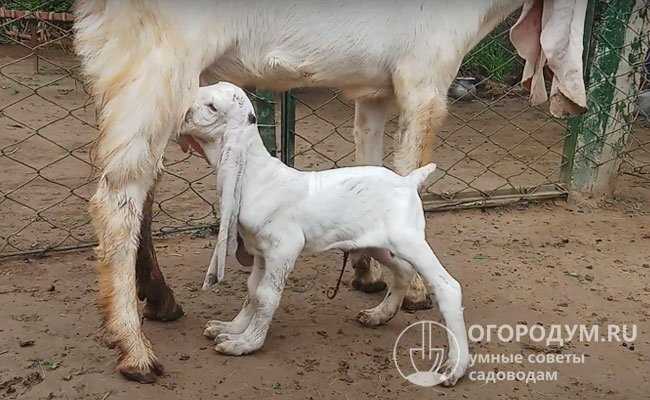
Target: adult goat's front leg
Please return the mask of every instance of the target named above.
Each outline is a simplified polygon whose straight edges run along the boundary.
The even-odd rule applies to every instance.
[[[172,321],[180,318],[183,314],[183,309],[175,300],[173,292],[166,283],[161,270],[160,270],[153,243],[151,227],[155,187],[149,191],[144,205],[140,231],[140,239],[136,262],[136,280],[139,300],[146,300],[146,305],[143,312],[145,317],[152,320],[165,321]]]
[[[144,383],[155,382],[155,375],[162,375],[162,368],[141,328],[136,291],[136,257],[138,250],[140,228],[144,205],[147,193],[153,184],[154,171],[144,172],[126,182],[113,182],[111,176],[104,175],[100,178],[97,191],[91,201],[90,211],[99,241],[99,245],[97,249],[99,281],[99,302],[103,315],[103,322],[109,340],[115,344],[120,353],[119,363],[117,369],[127,378]]]
[[[141,329],[141,321],[138,310],[136,266],[146,199],[162,167],[162,154],[172,133],[180,124],[198,86],[198,73],[191,73],[184,64],[175,64],[171,56],[167,68],[156,59],[150,62],[120,64],[116,59],[111,69],[104,71],[108,76],[98,76],[93,87],[95,96],[101,103],[100,135],[97,141],[93,159],[100,172],[97,191],[92,200],[90,209],[98,240],[99,301],[107,334],[121,353],[117,369],[127,378],[144,383],[153,382],[163,371],[148,341]],[[162,57],[162,51],[156,55]]]
[[[354,139],[355,143],[355,161],[357,165],[363,165],[382,166],[384,151],[384,133],[388,99],[376,98],[366,99],[362,98],[355,101]],[[381,291],[386,288],[386,284],[382,278],[382,268],[378,262],[365,255],[358,258],[353,264],[354,272],[354,277],[352,281],[352,287],[363,292],[370,293]]]

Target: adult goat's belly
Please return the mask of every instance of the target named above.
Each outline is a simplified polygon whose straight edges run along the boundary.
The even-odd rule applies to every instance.
[[[353,55],[348,58],[340,60],[332,59],[311,59],[278,51],[272,51],[263,55],[255,57],[229,52],[218,59],[204,72],[204,80],[210,81],[225,80],[244,87],[253,87],[278,91],[301,87],[331,87],[343,89],[351,93],[366,92],[370,95],[377,91],[377,96],[385,96],[387,91],[392,91],[391,75],[389,69],[384,67],[376,60],[363,59]]]

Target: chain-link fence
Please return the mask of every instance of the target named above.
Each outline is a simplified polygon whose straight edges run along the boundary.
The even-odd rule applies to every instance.
[[[629,84],[641,90],[644,86],[640,79],[648,44],[645,9],[637,7],[642,2],[630,0],[613,4],[603,1],[591,1],[587,27],[588,63],[594,71],[606,69],[603,55],[616,55],[616,71],[590,75],[590,113],[567,123],[549,116],[546,105],[530,107],[527,94],[518,82],[523,64],[509,43],[508,30],[516,17],[509,18],[476,47],[465,60],[450,94],[449,116],[438,137],[433,160],[440,166],[424,198],[428,210],[501,204],[512,201],[566,196],[571,185],[594,179],[593,173],[612,163],[625,174],[647,183],[650,172],[650,122],[635,121],[635,90],[618,90]],[[92,245],[94,239],[86,204],[94,190],[93,170],[88,161],[88,150],[97,133],[95,108],[82,83],[77,60],[71,49],[71,14],[67,13],[71,2],[59,1],[0,1],[0,220],[0,257]],[[322,169],[355,164],[353,135],[354,105],[335,90],[325,89],[300,89],[284,94],[257,93],[258,115],[267,146],[272,149],[277,132],[283,159],[303,169]],[[165,172],[156,194],[154,231],[159,234],[190,230],[201,233],[214,224],[215,185],[209,168],[202,159],[181,152],[178,146],[170,146],[165,156]],[[384,163],[391,168],[398,121],[394,114],[386,125]],[[604,108],[598,87],[613,87],[610,105]],[[615,149],[606,155],[604,149]]]
[[[449,94],[449,117],[438,135],[433,159],[438,165],[435,178],[425,191],[425,207],[429,210],[488,206],[513,202],[566,196],[577,175],[579,180],[584,173],[578,169],[596,169],[605,165],[616,164],[626,174],[648,174],[650,129],[641,121],[636,121],[636,90],[627,91],[621,75],[634,76],[633,86],[641,89],[645,84],[638,79],[644,76],[643,49],[648,49],[646,3],[632,1],[617,3],[593,1],[589,4],[586,44],[592,51],[585,53],[587,67],[607,52],[610,64],[622,68],[606,75],[598,74],[598,65],[593,66],[593,82],[587,86],[590,96],[590,111],[584,116],[567,122],[549,115],[548,105],[530,106],[527,93],[519,84],[523,63],[510,43],[508,33],[517,16],[511,16],[484,39],[465,59]],[[354,105],[335,90],[295,90],[293,96],[296,106],[294,163],[300,169],[319,169],[355,165],[353,135]],[[620,122],[609,126],[589,126],[589,121],[604,121],[597,97],[605,86],[625,96],[613,98],[607,109],[613,119]],[[398,129],[398,117],[395,113],[386,125],[384,163],[390,168]],[[619,143],[630,143],[627,147],[618,147],[607,156],[590,154],[594,147],[611,147],[608,141],[620,134]],[[574,170],[575,153],[584,162]],[[616,42],[617,34],[623,41]]]
[[[88,155],[89,149],[98,132],[96,128],[96,110],[80,76],[79,63],[72,50],[72,27],[73,15],[69,13],[72,1],[0,1],[0,182],[0,256],[23,254],[39,254],[54,249],[67,249],[94,245],[95,239],[86,206],[95,189],[95,179]],[[154,232],[158,235],[190,230],[201,233],[201,229],[215,226],[215,215],[213,207],[216,191],[212,171],[202,158],[183,153],[178,146],[171,145],[165,155],[165,171],[157,189],[154,210]],[[274,124],[272,98],[264,93],[254,103],[272,105],[259,112],[262,122]],[[268,134],[269,127],[261,122],[261,129]],[[271,126],[271,137],[276,129]]]
[[[638,98],[638,107],[639,117],[636,121],[637,125],[630,136],[626,151],[622,157],[622,162],[620,170],[622,174],[643,185],[650,185],[650,50],[646,56],[646,60],[642,67],[640,91]]]

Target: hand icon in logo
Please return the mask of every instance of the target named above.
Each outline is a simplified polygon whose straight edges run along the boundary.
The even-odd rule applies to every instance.
[[[393,354],[396,366],[401,375],[410,382],[419,386],[428,387],[438,385],[448,378],[445,374],[439,373],[445,359],[445,349],[440,347],[435,347],[432,342],[432,330],[438,329],[448,330],[445,326],[433,321],[420,321],[409,326],[401,333],[396,342]],[[400,367],[397,356],[400,340],[406,332],[414,333],[411,331],[420,328],[420,340],[417,345],[402,349],[404,353],[408,350],[409,361],[413,372],[409,374],[405,373]],[[421,370],[418,364],[427,366],[427,369]]]

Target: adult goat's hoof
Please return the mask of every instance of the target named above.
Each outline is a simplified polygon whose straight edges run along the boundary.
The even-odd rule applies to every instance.
[[[427,310],[433,308],[433,302],[431,298],[431,295],[427,294],[423,298],[419,298],[414,299],[407,297],[405,297],[402,303],[402,309],[408,311]]]
[[[367,293],[373,293],[385,290],[387,285],[382,279],[382,274],[381,267],[376,260],[374,260],[367,256],[363,256],[356,261],[356,262],[353,266],[355,270],[355,276],[351,283],[354,289]]]
[[[159,362],[154,362],[150,368],[140,368],[132,366],[118,366],[117,369],[126,379],[137,382],[143,384],[151,384],[156,382],[158,376],[162,375],[164,371],[162,366]]]
[[[352,287],[357,290],[367,293],[374,293],[382,291],[386,289],[386,283],[382,281],[366,282],[355,278],[352,282]]]
[[[162,303],[153,303],[147,302],[144,308],[143,313],[144,317],[150,320],[160,321],[163,322],[174,321],[180,318],[185,314],[181,306],[175,302],[172,297],[172,302],[167,301]]]
[[[378,312],[372,309],[366,310],[361,310],[357,316],[357,321],[364,326],[369,327],[374,327],[385,324],[390,318],[386,318],[385,316]]]

